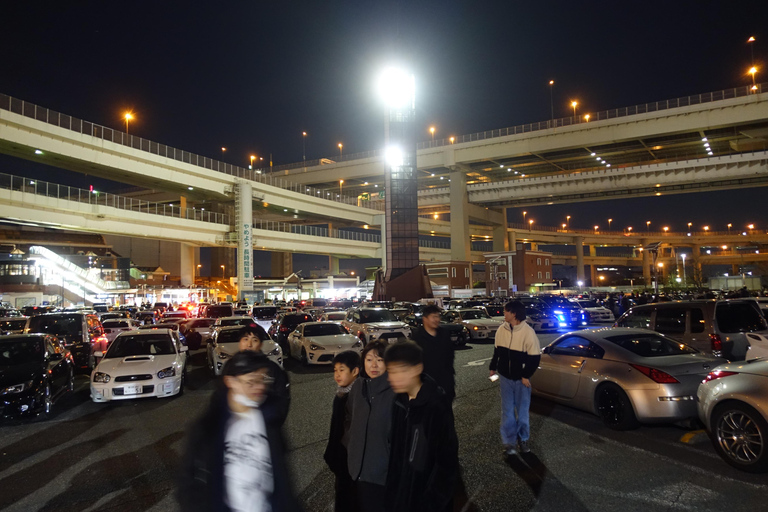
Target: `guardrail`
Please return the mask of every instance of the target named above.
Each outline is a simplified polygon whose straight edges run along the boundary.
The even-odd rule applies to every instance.
[[[313,236],[342,239],[346,240],[366,242],[381,243],[381,235],[373,233],[364,233],[353,231],[337,229],[330,229],[317,226],[299,225],[276,221],[268,221],[260,220],[252,225],[254,229],[260,229]]]
[[[0,188],[87,204],[98,205],[131,211],[178,218],[229,225],[229,218],[226,214],[190,208],[185,209],[162,203],[143,201],[137,199],[104,192],[93,191],[7,174],[0,172]]]
[[[0,93],[0,109],[8,111],[62,128],[175,160],[233,176],[281,188],[289,191],[350,205],[357,205],[358,201],[357,196],[349,196],[337,193],[334,189],[320,189],[291,182],[264,172],[269,168],[255,169],[248,169],[178,149],[117,130],[86,121]],[[379,205],[372,204],[367,206],[373,209],[380,209]]]
[[[559,118],[533,123],[523,124],[510,127],[433,140],[424,141],[417,144],[417,149],[425,149],[507,136],[575,125],[591,123],[602,120],[611,119],[653,112],[747,96],[761,93],[768,88],[768,84],[756,84],[757,92],[753,91],[750,86],[739,87],[632,106],[590,113],[589,121],[584,120],[583,116],[572,116]],[[382,157],[384,153],[381,149],[365,152],[351,154],[338,157],[315,159],[302,162],[281,165],[273,167],[274,170],[290,170],[305,167],[318,166],[324,163],[335,163],[366,158]]]

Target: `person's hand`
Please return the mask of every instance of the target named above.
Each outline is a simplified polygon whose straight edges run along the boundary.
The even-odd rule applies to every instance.
[[[489,377],[491,377],[495,375],[497,371],[491,370],[489,372]]]
[[[531,387],[530,380],[526,378],[522,378],[522,384],[526,387],[530,388]]]

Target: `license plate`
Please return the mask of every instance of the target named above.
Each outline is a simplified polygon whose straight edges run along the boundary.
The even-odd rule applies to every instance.
[[[123,391],[124,395],[132,395],[141,394],[142,392],[142,386],[136,385],[128,385],[130,386],[125,386],[123,387]]]

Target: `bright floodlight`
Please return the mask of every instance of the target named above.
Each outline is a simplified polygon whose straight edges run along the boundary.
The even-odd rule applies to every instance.
[[[408,73],[403,70],[395,68],[388,68],[380,76],[378,83],[379,94],[388,106],[392,108],[414,108],[415,96],[415,80],[413,75]]]
[[[403,152],[399,147],[395,146],[391,146],[386,149],[385,154],[386,162],[389,167],[399,167],[403,165]]]

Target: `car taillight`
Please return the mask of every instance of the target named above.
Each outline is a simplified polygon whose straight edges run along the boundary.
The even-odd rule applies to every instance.
[[[733,372],[717,370],[708,373],[704,381],[702,382],[709,382],[720,378],[739,374],[737,372]]]
[[[709,336],[710,338],[712,350],[714,352],[718,352],[722,351],[722,341],[719,335],[717,334],[710,334]]]
[[[279,328],[280,333],[281,332],[290,332],[291,329],[290,328],[286,326],[283,326]]]
[[[672,376],[665,372],[652,368],[640,365],[630,364],[630,366],[641,372],[655,382],[660,383],[679,383],[679,381]]]

